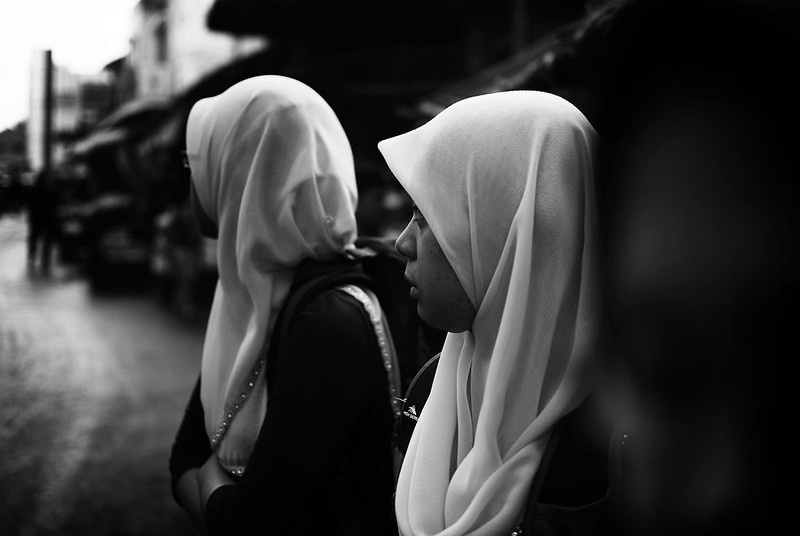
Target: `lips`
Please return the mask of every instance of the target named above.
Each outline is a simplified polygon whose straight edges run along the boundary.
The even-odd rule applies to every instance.
[[[411,298],[416,300],[419,294],[419,290],[415,283],[413,279],[408,273],[404,274],[404,278],[410,286],[409,295],[410,293]]]

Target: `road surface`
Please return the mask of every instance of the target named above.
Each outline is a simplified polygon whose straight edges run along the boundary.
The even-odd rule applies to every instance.
[[[4,536],[29,535],[196,535],[185,513],[176,506],[170,495],[167,463],[170,444],[198,370],[203,336],[202,321],[182,321],[144,290],[104,295],[93,293],[73,268],[55,265],[47,277],[26,266],[25,221],[21,216],[5,216],[0,219],[0,534]]]

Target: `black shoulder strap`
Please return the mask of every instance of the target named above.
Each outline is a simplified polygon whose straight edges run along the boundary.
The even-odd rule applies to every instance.
[[[529,510],[533,509],[535,504],[539,501],[547,473],[560,439],[564,424],[569,415],[558,421],[554,427],[538,468],[531,485],[526,509]]]
[[[540,531],[541,527],[534,529],[534,523],[541,522],[541,512],[537,505],[543,502],[571,509],[591,505],[591,516],[587,510],[581,515],[582,523],[595,528],[593,533],[607,534],[605,530],[607,526],[609,483],[608,479],[609,459],[606,443],[611,430],[606,429],[605,421],[597,422],[594,412],[596,400],[590,395],[582,404],[559,420],[554,427],[538,469],[531,483],[522,525],[518,528],[518,534],[533,534],[534,530]]]
[[[531,527],[529,526],[531,518],[530,513],[534,511],[536,505],[540,498],[548,470],[552,460],[564,426],[564,419],[560,419],[554,427],[538,468],[531,485],[525,509],[525,514],[522,521],[512,533],[516,535],[525,535],[532,534]]]

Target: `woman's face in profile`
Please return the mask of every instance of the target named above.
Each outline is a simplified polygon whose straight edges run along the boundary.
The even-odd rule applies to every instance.
[[[407,259],[406,278],[411,286],[410,294],[417,302],[418,313],[423,321],[435,328],[455,333],[466,331],[471,328],[476,314],[475,309],[424,217],[415,206],[412,219],[396,241],[396,250]]]

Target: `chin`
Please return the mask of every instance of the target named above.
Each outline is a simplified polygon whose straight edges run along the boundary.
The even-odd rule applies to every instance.
[[[419,304],[417,309],[420,319],[426,324],[436,329],[447,332],[454,333],[460,333],[470,330],[472,325],[468,326],[457,325],[453,323],[454,318],[444,317],[441,315],[435,315],[425,311]]]
[[[434,328],[447,331],[441,324],[441,322],[438,322],[436,317],[427,313],[425,309],[418,302],[417,307],[417,311],[420,318],[424,323]]]

